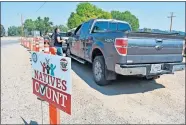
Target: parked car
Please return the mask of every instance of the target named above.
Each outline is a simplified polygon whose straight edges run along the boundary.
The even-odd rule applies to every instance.
[[[110,80],[115,80],[117,74],[124,75],[133,75],[143,77],[150,79],[159,78],[160,75],[167,74],[171,74],[176,71],[183,70],[186,64],[182,63],[183,58],[182,54],[183,46],[183,37],[177,34],[148,33],[144,32],[132,32],[131,27],[127,22],[109,19],[93,19],[83,23],[77,27],[74,33],[69,33],[69,37],[68,41],[69,45],[67,49],[67,56],[68,56],[84,64],[88,62],[92,63],[92,69],[95,82],[99,85],[104,85],[108,84]]]

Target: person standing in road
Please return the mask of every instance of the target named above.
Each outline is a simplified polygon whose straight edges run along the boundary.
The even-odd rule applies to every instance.
[[[57,55],[62,56],[63,56],[62,45],[63,41],[64,43],[65,41],[60,39],[60,35],[59,32],[60,34],[60,29],[59,28],[55,28],[54,41],[54,46],[57,50]]]

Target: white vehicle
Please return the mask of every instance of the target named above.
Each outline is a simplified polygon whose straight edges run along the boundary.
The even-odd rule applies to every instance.
[[[67,37],[67,33],[66,32],[62,32],[60,33],[61,39],[62,39],[66,41],[67,41],[69,37]]]
[[[66,32],[61,32],[60,35],[61,39],[66,41],[67,42],[67,41],[69,37],[68,37]],[[67,43],[63,43],[62,44],[62,48],[65,53],[67,48]]]

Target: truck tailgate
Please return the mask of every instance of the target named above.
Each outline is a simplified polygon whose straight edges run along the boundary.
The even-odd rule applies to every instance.
[[[137,35],[131,34],[133,35],[128,35],[128,40],[127,59],[127,63],[133,63],[137,64],[142,63],[155,63],[174,62],[181,62],[183,59],[182,53],[183,49],[183,38],[178,36],[171,35],[153,34],[143,34],[139,35],[138,33]]]

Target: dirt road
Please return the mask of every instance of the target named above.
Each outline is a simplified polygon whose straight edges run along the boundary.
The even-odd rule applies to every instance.
[[[119,77],[119,80],[113,81],[111,85],[101,87],[95,84],[92,75],[91,65],[82,65],[75,61],[72,61],[72,82],[73,86],[72,91],[72,115],[70,116],[61,111],[61,124],[76,123],[90,123],[95,124],[120,123],[141,124],[164,123],[174,123],[185,124],[185,71],[180,71],[173,75],[162,75],[159,79],[152,81],[148,81],[133,77]],[[48,105],[45,101],[42,105],[41,109],[41,103],[32,92],[31,70],[30,59],[30,54],[27,50],[17,43],[14,38],[12,42],[8,39],[0,41],[5,44],[1,46],[1,124],[12,124],[35,123],[40,124],[42,123],[49,124]],[[6,43],[8,40],[10,44]],[[43,120],[41,119],[43,114]]]

